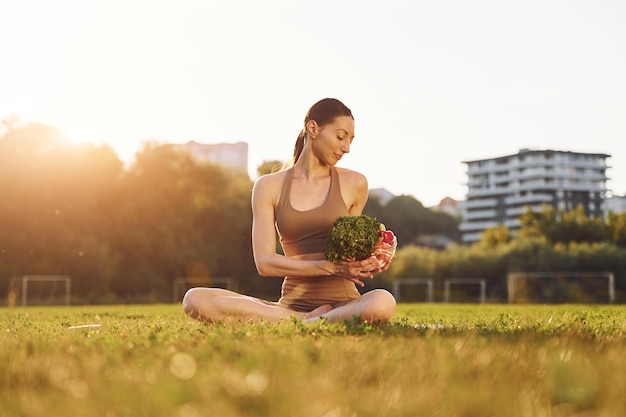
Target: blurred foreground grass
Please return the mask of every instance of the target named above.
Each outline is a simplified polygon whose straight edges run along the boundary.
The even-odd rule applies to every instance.
[[[489,416],[626,416],[626,306],[589,306],[569,305],[547,306],[402,304],[393,322],[380,327],[362,323],[329,324],[324,322],[307,325],[294,321],[273,325],[206,325],[186,318],[178,305],[60,307],[0,309],[0,417],[60,416],[149,417],[243,416],[302,417],[402,416],[484,417]]]

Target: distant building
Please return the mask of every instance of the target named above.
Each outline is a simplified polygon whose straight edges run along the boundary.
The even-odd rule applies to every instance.
[[[211,162],[246,172],[248,171],[248,144],[245,142],[227,143],[207,144],[198,143],[193,140],[185,144],[175,144],[171,146],[176,149],[188,151],[199,161]]]
[[[602,217],[604,213],[604,205],[606,192],[607,170],[606,160],[610,155],[598,153],[580,153],[567,151],[522,149],[516,154],[487,159],[462,162],[467,164],[468,193],[466,201],[459,202],[461,210],[461,221],[459,228],[464,243],[478,241],[482,232],[487,228],[499,225],[505,225],[513,232],[519,228],[518,217],[525,212],[527,206],[534,210],[540,210],[543,205],[552,205],[556,210],[563,211],[571,210],[582,204],[589,217]]]
[[[444,212],[454,217],[458,217],[461,215],[461,211],[459,207],[459,203],[454,199],[450,197],[444,197],[439,203],[438,205],[431,207],[432,210]]]
[[[369,190],[369,198],[376,199],[382,206],[386,205],[389,201],[395,197],[396,196],[389,191],[384,188],[375,188]]]
[[[622,213],[626,211],[626,196],[611,196],[606,199],[606,212]]]

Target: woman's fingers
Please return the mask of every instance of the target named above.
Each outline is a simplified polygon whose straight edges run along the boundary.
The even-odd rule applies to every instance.
[[[339,275],[343,275],[345,278],[359,286],[364,287],[363,279],[373,279],[375,274],[379,273],[387,269],[390,261],[384,256],[375,254],[366,259],[360,261],[352,260],[340,261],[337,263],[342,265],[342,272],[338,271]]]
[[[390,243],[383,243],[377,246],[374,254],[378,258],[384,261],[385,265],[383,270],[386,270],[395,257],[397,245],[397,239],[394,235],[394,240]]]
[[[363,287],[366,285],[358,278],[352,278],[349,280],[355,283],[355,284],[361,286],[359,287]]]

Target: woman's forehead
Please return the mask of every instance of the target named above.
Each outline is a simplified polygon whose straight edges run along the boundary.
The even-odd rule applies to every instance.
[[[354,135],[354,120],[352,117],[348,116],[339,116],[334,120],[333,125],[336,129],[340,129],[345,131],[352,136]]]

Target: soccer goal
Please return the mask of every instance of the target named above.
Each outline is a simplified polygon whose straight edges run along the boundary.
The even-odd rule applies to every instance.
[[[613,303],[615,299],[615,284],[614,274],[609,271],[584,272],[576,271],[546,271],[542,272],[515,272],[507,274],[508,303]]]
[[[71,281],[71,277],[64,275],[25,275],[17,277],[13,277],[10,282],[8,291],[7,302],[7,306],[17,306],[20,299],[20,306],[35,305],[70,305]]]
[[[481,278],[452,278],[444,280],[444,302],[448,303],[452,302],[452,284],[457,286],[461,285],[465,286],[470,285],[477,286],[479,287],[478,300],[479,303],[485,303],[486,297],[486,280]],[[468,299],[468,291],[465,291],[462,293],[464,299]],[[456,293],[457,295],[461,294],[458,290]]]
[[[203,287],[221,288],[230,290],[237,291],[237,284],[234,279],[227,277],[215,277],[211,278],[207,277],[176,277],[173,282],[173,302],[177,303],[181,302],[184,295],[190,288],[202,286]]]
[[[425,299],[426,302],[433,302],[434,298],[434,280],[431,278],[401,278],[394,281],[393,290],[394,296],[398,302],[415,302],[421,299]]]

